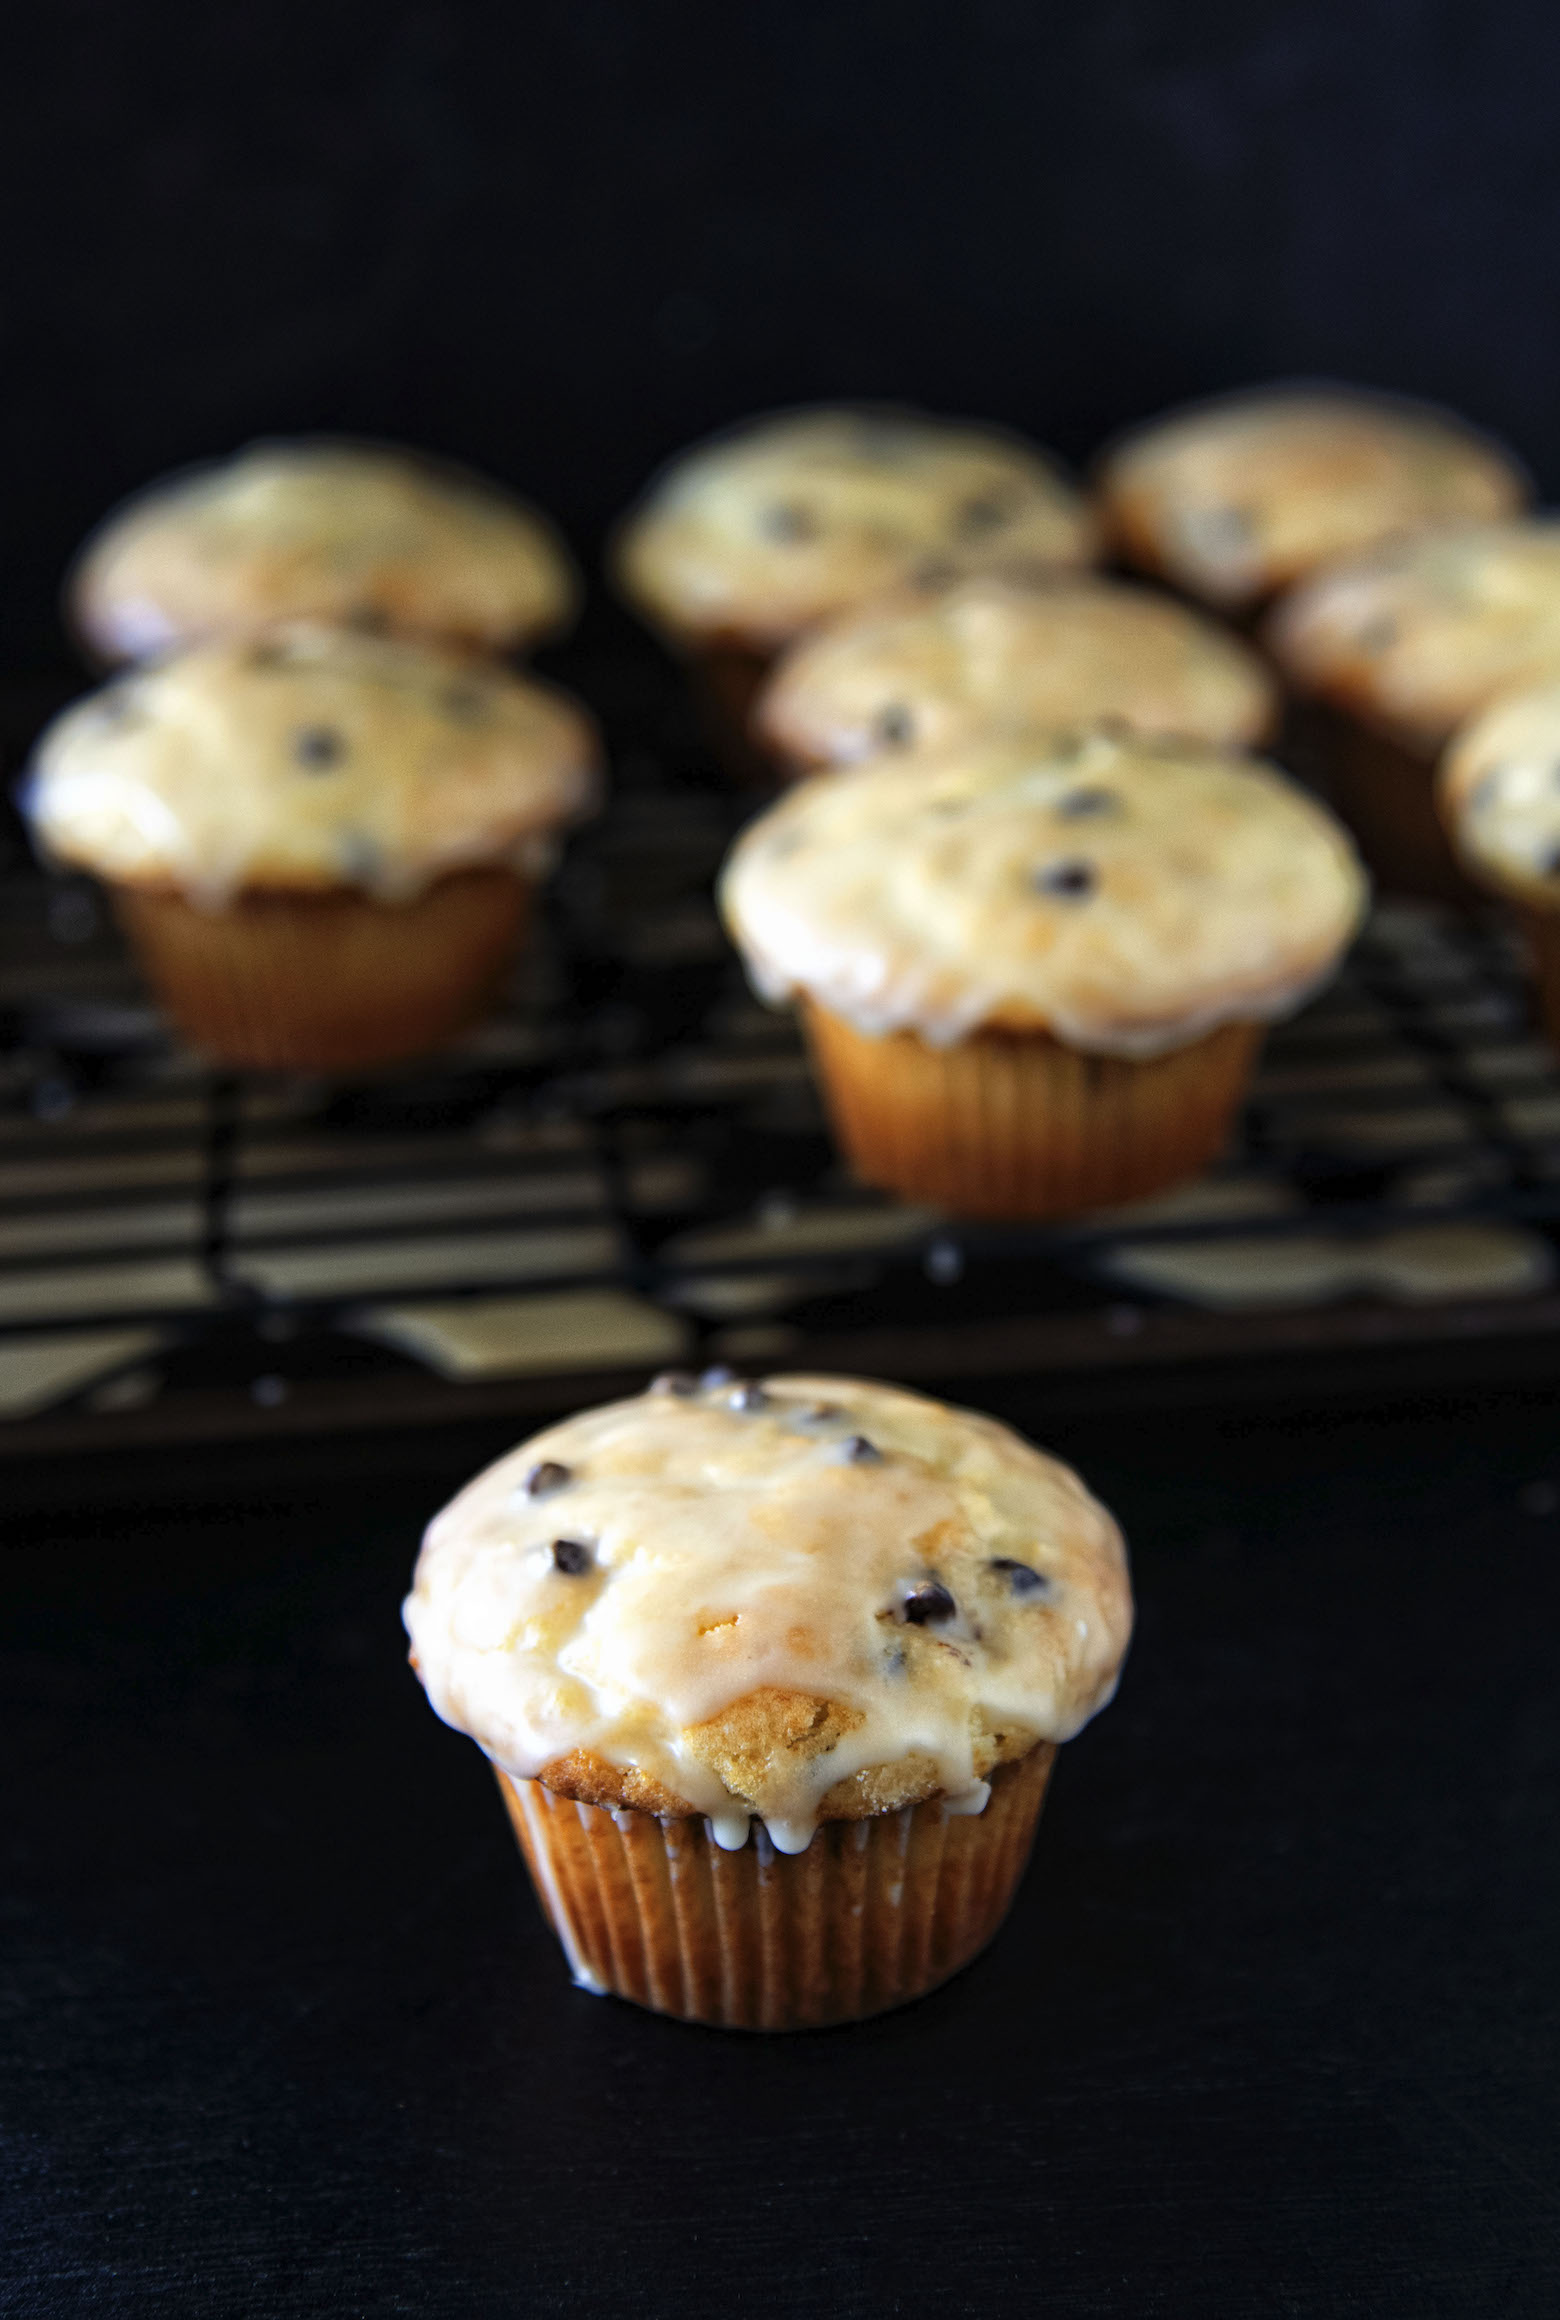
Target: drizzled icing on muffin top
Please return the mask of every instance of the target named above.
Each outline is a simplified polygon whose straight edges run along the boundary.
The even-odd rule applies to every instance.
[[[1144,589],[1098,579],[1027,583],[982,575],[933,594],[900,598],[843,616],[788,651],[761,699],[756,723],[767,739],[798,762],[822,764],[912,748],[943,748],[1014,727],[1070,727],[1112,718],[1141,733],[1176,734],[1217,744],[1252,744],[1269,732],[1276,715],[1276,688],[1257,656],[1213,622]]]
[[[1529,497],[1527,482],[1514,460],[1459,421],[1411,402],[1342,391],[1279,389],[1231,395],[1167,417],[1133,433],[1102,462],[1101,485],[1108,517],[1128,557],[1218,604],[1246,605],[1339,556],[1358,554],[1387,539],[1441,524],[1490,520],[1517,513]]]
[[[1440,803],[1458,851],[1474,875],[1541,907],[1560,911],[1560,679],[1551,684],[1499,700],[1456,735],[1440,774]]]
[[[1560,519],[1550,517],[1432,534],[1323,571],[1284,600],[1269,625],[1269,644],[1296,686],[1362,714],[1414,749],[1437,750],[1457,725],[1499,694],[1560,671]]]
[[[800,991],[870,1034],[911,1030],[932,1044],[951,1044],[979,1027],[1050,1031],[1080,1049],[1138,1057],[1165,1053],[1228,1021],[1270,1019],[1299,1004],[1332,970],[1364,910],[1365,880],[1347,836],[1327,812],[1268,765],[1187,744],[1118,737],[1098,731],[1007,740],[820,775],[797,786],[743,833],[722,876],[722,910],[759,991],[774,1001]]]
[[[244,885],[308,890],[347,884],[392,900],[409,898],[446,871],[492,861],[540,869],[558,828],[591,805],[597,786],[594,732],[582,711],[551,689],[431,648],[294,625],[256,639],[224,641],[122,679],[66,711],[42,737],[29,778],[26,806],[41,845],[53,857],[125,883],[171,884],[205,907],[221,907]]]
[[[151,486],[108,520],[85,548],[70,587],[74,614],[84,634],[107,658],[146,659],[204,638],[300,618],[506,649],[557,628],[573,611],[578,589],[565,554],[543,517],[493,484],[387,446],[302,441],[257,444],[236,457]]]
[[[994,1763],[1072,1734],[1111,1696],[1131,1625],[1125,1551],[1114,1522],[1073,1473],[993,1421],[889,1387],[830,1377],[788,1377],[754,1385],[720,1371],[684,1378],[553,1427],[481,1474],[430,1526],[404,1612],[416,1666],[434,1707],[511,1775],[591,1798],[708,1817],[719,1843],[740,1846],[756,1814],[781,1851],[804,1850],[820,1818],[856,1818],[942,1792],[953,1809],[980,1810]]]
[[[903,583],[1001,567],[1067,567],[1090,562],[1097,544],[1093,516],[1045,453],[996,430],[953,424],[908,411],[852,412],[825,409],[761,420],[674,460],[620,536],[615,560],[624,588],[657,624],[685,638],[731,638],[769,650],[823,618]]]

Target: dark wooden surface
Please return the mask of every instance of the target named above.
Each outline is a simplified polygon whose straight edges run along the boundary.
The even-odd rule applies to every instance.
[[[1560,1441],[1554,1396],[1533,1385],[1471,1400],[1107,1417],[1006,1405],[1085,1469],[1129,1524],[1142,1622],[1119,1702],[1063,1756],[1028,1884],[995,1949],[946,1990],[904,2013],[847,2031],[770,2042],[686,2029],[574,1992],[541,1925],[478,1752],[434,1721],[404,1663],[397,1611],[420,1525],[470,1463],[474,1443],[426,1436],[422,1463],[340,1487],[285,1462],[181,1477],[182,1514],[140,1500],[13,1521],[3,1561],[4,1965],[0,2081],[6,2216],[0,2310],[22,2314],[700,2314],[1403,2315],[1405,2320],[1544,2320],[1560,2306],[1560,2118],[1557,2114],[1560,1746]]]

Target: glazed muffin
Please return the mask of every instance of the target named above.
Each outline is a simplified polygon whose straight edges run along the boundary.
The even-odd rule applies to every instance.
[[[567,555],[544,517],[499,487],[451,466],[393,447],[320,440],[257,443],[235,457],[154,483],[111,516],[87,544],[67,584],[67,611],[78,634],[103,661],[144,661],[217,636],[254,633],[279,622],[300,619],[499,653],[527,646],[566,625],[577,609],[578,585]]]
[[[1334,793],[1384,884],[1457,898],[1468,892],[1436,814],[1432,784],[1436,761],[1454,730],[1499,694],[1560,671],[1560,520],[1545,518],[1427,535],[1323,571],[1281,603],[1268,626],[1268,642],[1290,684],[1324,713]]]
[[[1233,635],[1174,601],[1141,588],[1093,578],[1027,582],[986,574],[928,594],[901,595],[830,623],[786,652],[759,700],[755,729],[793,769],[852,762],[883,752],[965,745],[988,731],[1071,728],[1112,718],[1133,731],[1183,736],[1217,745],[1250,746],[1269,737],[1277,720],[1277,691],[1261,661]]]
[[[26,787],[25,806],[44,855],[102,878],[169,1014],[198,1048],[226,1064],[328,1070],[383,1063],[439,1045],[484,1005],[524,932],[531,889],[549,864],[561,829],[591,806],[597,787],[594,729],[577,706],[552,690],[432,648],[294,624],[257,639],[225,640],[123,678],[68,710],[43,736]]]
[[[1252,607],[1328,562],[1431,527],[1497,519],[1518,513],[1530,500],[1529,480],[1512,457],[1459,420],[1412,402],[1342,389],[1286,387],[1247,391],[1199,404],[1135,430],[1103,459],[1099,490],[1113,542],[1125,560],[1216,606],[1232,610]]]
[[[1439,801],[1456,853],[1475,882],[1512,902],[1522,920],[1534,961],[1544,1022],[1550,1038],[1560,1047],[1560,675],[1550,684],[1501,698],[1457,734],[1445,758],[1439,781]]]
[[[489,1755],[544,1908],[578,1982],[684,2018],[750,2029],[804,2028],[870,2014],[922,1994],[970,1960],[999,1926],[1026,1860],[1056,1749],[1111,1698],[1130,1632],[1131,1602],[1121,1534],[1075,1475],[995,1422],[888,1386],[806,1375],[743,1384],[729,1370],[660,1379],[645,1396],[591,1411],[541,1434],[481,1474],[429,1527],[405,1609],[414,1665],[438,1714]]]
[[[974,1217],[1046,1217],[1131,1198],[1199,1171],[1225,1143],[1266,1021],[1292,1011],[1330,975],[1361,918],[1366,886],[1349,840],[1327,812],[1270,766],[1192,744],[1122,736],[1099,731],[980,742],[941,754],[876,761],[802,782],[746,830],[722,875],[722,909],[758,991],[773,1002],[797,996],[839,1142],[864,1180]]]

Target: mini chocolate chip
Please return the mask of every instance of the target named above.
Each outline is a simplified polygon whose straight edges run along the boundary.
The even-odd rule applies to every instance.
[[[730,1406],[734,1411],[751,1413],[767,1408],[770,1398],[761,1384],[750,1382],[738,1386],[730,1397]]]
[[[567,1485],[573,1478],[572,1469],[555,1460],[543,1460],[532,1466],[524,1477],[524,1488],[528,1496],[537,1497],[553,1492]]]
[[[563,1574],[573,1576],[582,1575],[590,1568],[593,1560],[590,1546],[578,1540],[559,1538],[552,1541],[552,1557],[555,1568]]]
[[[1061,819],[1081,819],[1114,811],[1119,801],[1115,793],[1106,788],[1096,787],[1084,787],[1067,793],[1058,801],[1054,810]]]
[[[300,729],[293,737],[293,755],[298,763],[311,769],[323,769],[337,764],[346,754],[345,741],[338,731],[328,726],[311,726]]]
[[[980,536],[1003,527],[1011,520],[1013,509],[1009,503],[990,495],[975,497],[964,503],[957,513],[956,529],[962,536]]]
[[[648,1389],[651,1394],[685,1397],[695,1394],[698,1389],[698,1379],[693,1373],[684,1371],[669,1371],[658,1374],[652,1381]]]
[[[730,1365],[716,1364],[705,1369],[699,1376],[698,1385],[701,1390],[711,1391],[737,1383],[737,1373]]]
[[[816,520],[809,510],[794,503],[777,503],[763,511],[760,520],[762,530],[769,539],[789,543],[809,541],[817,537],[818,527]]]
[[[1081,860],[1067,860],[1040,868],[1034,875],[1033,884],[1041,892],[1070,900],[1083,900],[1093,893],[1097,884],[1097,876],[1091,865]]]
[[[955,1614],[956,1606],[951,1593],[940,1582],[932,1581],[917,1586],[904,1599],[901,1611],[906,1622],[917,1625],[944,1621]]]
[[[482,687],[474,684],[456,684],[446,687],[441,696],[441,706],[445,715],[458,722],[467,723],[478,721],[485,715],[489,705],[489,697]]]
[[[872,730],[875,740],[884,747],[896,748],[908,746],[914,736],[914,717],[908,706],[902,703],[892,702],[880,709],[873,719]]]
[[[857,1434],[846,1439],[841,1446],[841,1456],[846,1463],[882,1463],[883,1452],[865,1436]]]
[[[809,1423],[822,1423],[830,1421],[839,1414],[836,1406],[823,1402],[816,1402],[805,1407],[800,1413],[802,1420]]]
[[[1048,1592],[1051,1582],[1047,1576],[1021,1561],[1006,1556],[991,1559],[990,1569],[1006,1576],[1013,1594],[1022,1597]]]

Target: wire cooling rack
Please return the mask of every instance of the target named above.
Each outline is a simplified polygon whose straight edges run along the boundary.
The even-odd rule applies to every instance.
[[[90,884],[44,877],[13,844],[0,910],[0,1451],[219,1435],[237,1428],[390,1427],[501,1407],[541,1410],[629,1384],[672,1359],[834,1366],[914,1379],[1114,1372],[1146,1377],[1211,1358],[1249,1368],[1282,1353],[1542,1334],[1560,1329],[1560,1067],[1534,1031],[1520,956],[1503,924],[1396,905],[1379,909],[1334,987],[1271,1039],[1236,1141],[1208,1179],[1164,1198],[1050,1227],[965,1226],[853,1183],[832,1149],[793,1024],[754,1001],[713,914],[711,876],[755,798],[724,781],[683,726],[664,676],[633,660],[595,672],[618,742],[611,810],[569,850],[537,946],[517,968],[500,1009],[456,1050],[400,1075],[357,1084],[214,1075],[167,1037]]]

